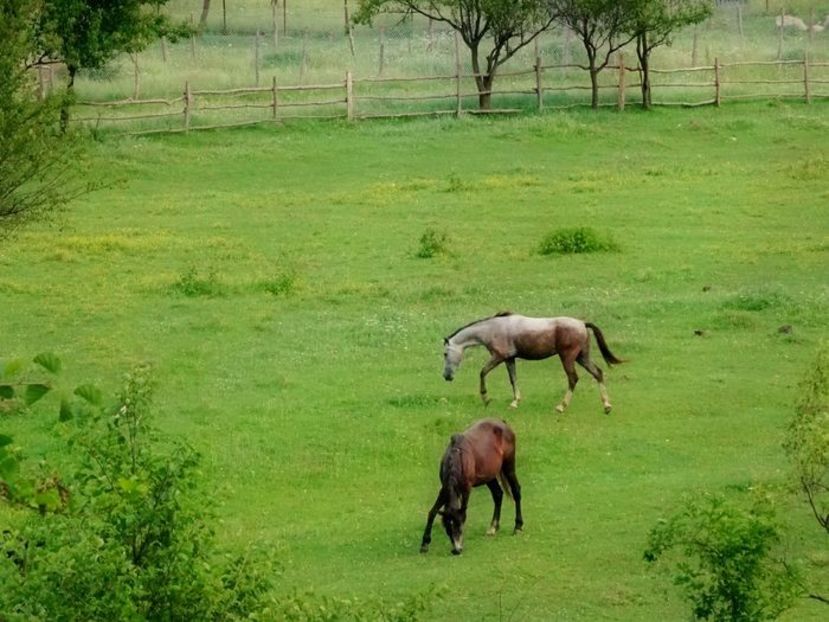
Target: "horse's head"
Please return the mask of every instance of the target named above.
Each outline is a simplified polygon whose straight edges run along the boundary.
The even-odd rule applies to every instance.
[[[466,518],[466,512],[461,508],[451,508],[448,506],[442,511],[441,515],[443,526],[452,544],[452,554],[457,555],[461,554],[463,547],[463,529]]]
[[[443,376],[446,381],[452,381],[456,370],[462,361],[463,355],[463,349],[460,345],[452,344],[449,339],[444,339],[444,365]]]

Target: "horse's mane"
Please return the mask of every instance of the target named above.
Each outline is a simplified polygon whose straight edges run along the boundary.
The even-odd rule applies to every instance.
[[[479,319],[471,322],[461,327],[456,330],[451,334],[444,339],[449,340],[463,330],[478,323],[482,322],[498,317],[503,317],[513,315],[513,312],[508,310],[498,312],[494,315]]]
[[[442,484],[449,494],[448,507],[454,507],[458,494],[458,489],[463,479],[463,468],[462,453],[464,450],[463,445],[466,441],[465,437],[461,434],[453,434],[451,438],[449,446],[444,457],[442,468]]]

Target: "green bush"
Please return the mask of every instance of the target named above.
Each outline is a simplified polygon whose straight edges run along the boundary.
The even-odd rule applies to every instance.
[[[420,238],[419,243],[419,247],[414,256],[420,258],[432,258],[440,254],[448,254],[448,236],[444,233],[440,233],[433,229],[427,229]]]
[[[538,251],[541,255],[556,255],[589,253],[614,251],[619,250],[618,245],[608,236],[602,236],[590,227],[578,227],[576,228],[561,228],[551,232],[544,237],[539,246]]]
[[[801,590],[799,578],[790,566],[774,557],[775,549],[781,540],[782,532],[776,521],[772,505],[766,499],[757,499],[748,509],[717,495],[706,495],[691,500],[669,519],[663,519],[650,532],[644,558],[648,563],[659,563],[670,574],[673,584],[682,589],[696,619],[742,622],[773,619],[792,605]]]
[[[179,278],[173,285],[173,290],[188,297],[216,297],[226,295],[226,289],[223,284],[219,281],[215,271],[211,269],[206,274],[202,274],[195,266],[190,266]]]
[[[90,385],[79,386],[60,406],[60,427],[67,441],[67,455],[74,459],[75,472],[38,480],[30,487],[33,498],[45,491],[64,502],[49,504],[42,498],[15,529],[6,529],[0,549],[0,619],[85,620],[101,619],[200,620],[246,619],[267,609],[274,571],[269,558],[254,551],[223,558],[215,548],[209,508],[214,504],[203,492],[199,471],[200,457],[192,448],[178,441],[165,442],[150,426],[152,389],[147,368],[139,368],[127,377],[124,387],[112,405],[106,404],[101,392]],[[34,504],[21,501],[22,494],[8,500],[25,509]],[[6,482],[6,474],[0,474],[0,489]]]

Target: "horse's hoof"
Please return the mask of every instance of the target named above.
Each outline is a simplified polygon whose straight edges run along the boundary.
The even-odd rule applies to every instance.
[[[566,408],[562,405],[560,404],[555,407],[556,412],[561,413],[559,414],[564,413],[565,409]]]
[[[513,535],[521,535],[523,532],[523,527],[516,527],[514,530]]]
[[[518,403],[517,401],[514,401],[510,403],[509,408],[513,409],[517,409],[519,404]]]
[[[612,410],[612,406],[610,404],[606,404],[604,407],[604,413],[606,414],[610,414]]]
[[[490,404],[491,400],[490,398],[482,396],[482,400],[484,407],[486,407]]]
[[[497,532],[497,528],[493,527],[490,527],[486,532],[485,536],[495,536]]]
[[[420,551],[423,555],[423,553],[427,553],[429,549],[429,545],[427,544],[425,544],[421,546]]]
[[[453,547],[452,552],[452,554],[458,556],[456,555],[460,555],[462,552],[462,550],[460,549],[454,549]]]

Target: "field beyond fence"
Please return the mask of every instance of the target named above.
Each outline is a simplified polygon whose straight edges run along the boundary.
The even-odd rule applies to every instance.
[[[590,86],[586,66],[575,64],[543,64],[540,56],[531,68],[500,72],[491,93],[495,103],[491,109],[481,111],[477,105],[478,94],[474,84],[475,74],[458,72],[453,74],[404,77],[357,77],[348,70],[341,81],[322,84],[279,84],[274,75],[268,85],[228,89],[198,89],[187,80],[180,95],[171,98],[127,99],[115,101],[78,100],[76,122],[89,124],[98,129],[114,126],[129,133],[180,132],[302,119],[339,118],[348,120],[467,113],[482,114],[516,113],[528,110],[559,109],[590,105]],[[712,65],[669,69],[651,69],[653,106],[720,106],[723,102],[750,99],[798,99],[806,102],[829,97],[829,62],[810,62],[808,54],[801,60],[725,62],[717,58]],[[624,54],[619,54],[614,65],[608,65],[601,75],[602,106],[613,106],[623,111],[627,105],[640,103],[642,78],[640,67],[626,64]]]
[[[75,82],[78,104],[73,114],[74,120],[99,130],[128,133],[172,132],[312,118],[362,118],[478,113],[478,95],[468,51],[446,25],[417,15],[387,14],[378,16],[370,26],[352,24],[347,18],[358,7],[356,0],[337,2],[330,0],[242,0],[210,4],[206,14],[202,0],[171,0],[164,9],[174,20],[199,25],[198,34],[175,42],[160,40],[138,54],[124,54],[98,71],[82,71]],[[651,61],[652,100],[655,106],[701,106],[748,99],[813,101],[829,96],[829,4],[752,0],[741,2],[720,2],[707,22],[675,32],[670,45],[655,48]],[[590,104],[590,85],[583,45],[573,33],[560,27],[544,32],[497,70],[490,113],[501,113],[585,106]],[[629,45],[600,72],[600,106],[622,108],[640,105],[641,78],[634,49]],[[41,92],[62,87],[60,68],[47,66],[39,72]]]

